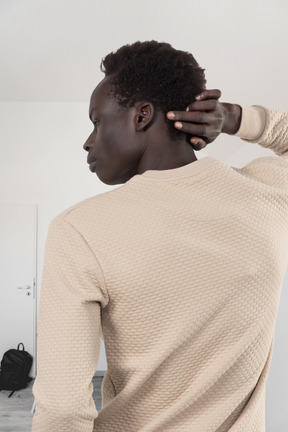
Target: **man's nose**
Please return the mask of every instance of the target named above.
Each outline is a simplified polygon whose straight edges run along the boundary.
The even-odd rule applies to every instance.
[[[89,151],[93,145],[93,141],[92,134],[91,134],[86,141],[83,146],[84,150]]]

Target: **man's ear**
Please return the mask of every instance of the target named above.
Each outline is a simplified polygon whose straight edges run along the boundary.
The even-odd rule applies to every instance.
[[[135,129],[136,131],[140,131],[146,128],[152,121],[154,117],[154,107],[152,103],[148,102],[140,102],[142,103],[137,103],[135,107],[135,115],[134,119],[135,123]]]

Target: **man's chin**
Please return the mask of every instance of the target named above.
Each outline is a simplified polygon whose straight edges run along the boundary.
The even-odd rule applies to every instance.
[[[131,172],[126,171],[119,174],[111,172],[111,171],[103,169],[100,165],[99,163],[97,167],[95,163],[93,172],[96,174],[100,181],[108,185],[117,185],[124,184],[134,176]]]
[[[105,184],[110,185],[116,185],[125,183],[126,182],[119,179],[117,179],[99,172],[95,172],[95,173],[99,179],[99,180]]]

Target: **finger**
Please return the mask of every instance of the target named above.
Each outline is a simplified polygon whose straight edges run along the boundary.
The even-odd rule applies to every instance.
[[[190,135],[200,137],[205,137],[206,135],[207,129],[207,125],[203,124],[193,124],[184,122],[180,122],[178,121],[174,123],[175,128]]]
[[[205,100],[199,100],[192,103],[188,105],[188,111],[186,112],[195,111],[212,111],[216,110],[219,104],[219,102],[215,99],[209,99]]]
[[[202,101],[198,101],[193,103],[189,105],[189,111],[169,111],[166,115],[168,119],[173,120],[192,121],[194,117],[192,117],[192,113],[196,111],[200,111],[201,112],[205,111],[209,112],[210,111],[214,111],[217,109],[218,103],[215,99],[210,99],[212,100]]]
[[[198,137],[194,137],[190,138],[190,143],[191,143],[194,150],[198,151],[206,147],[207,143],[202,139]]]
[[[195,99],[198,100],[203,100],[214,99],[218,100],[221,96],[221,91],[218,89],[214,89],[210,90],[205,90],[198,95],[197,95]]]
[[[210,115],[204,111],[173,111],[173,120],[177,121],[178,120],[186,122],[196,123],[200,124],[205,123],[209,123],[209,118],[211,123]],[[170,113],[167,113],[167,117],[171,119],[172,116],[168,115],[172,112],[168,112]]]

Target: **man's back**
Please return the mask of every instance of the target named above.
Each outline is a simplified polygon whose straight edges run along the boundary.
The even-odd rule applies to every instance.
[[[52,339],[48,349],[39,348],[41,366],[52,370],[52,354],[61,351],[66,372],[57,377],[57,388],[68,375],[71,382],[69,394],[58,394],[50,381],[51,392],[44,381],[34,384],[38,399],[39,418],[45,419],[47,411],[44,400],[49,401],[49,410],[56,412],[65,397],[65,413],[57,412],[63,422],[62,432],[73,430],[73,425],[80,422],[91,421],[97,414],[91,398],[91,375],[96,369],[99,351],[99,326],[102,326],[108,368],[102,386],[102,408],[94,422],[94,431],[187,431],[248,432],[265,430],[265,383],[271,358],[274,329],[281,287],[288,260],[288,158],[272,157],[257,159],[242,169],[234,169],[210,157],[173,170],[149,171],[135,176],[123,186],[108,193],[86,200],[63,213],[52,224],[46,256],[53,255],[45,271],[46,290],[42,293],[42,324],[38,331],[48,334],[42,340]],[[63,315],[62,338],[53,340],[53,314],[58,327]],[[55,280],[59,261],[69,263],[67,268],[60,267]]]

